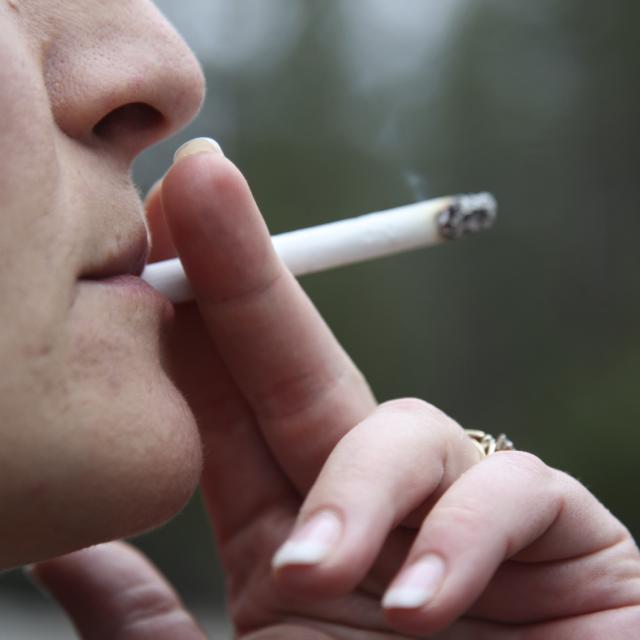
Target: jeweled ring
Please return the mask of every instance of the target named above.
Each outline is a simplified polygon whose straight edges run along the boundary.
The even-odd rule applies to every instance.
[[[500,434],[497,438],[483,431],[474,429],[464,429],[465,433],[471,440],[477,448],[484,458],[498,451],[507,451],[515,449],[513,442],[504,434]]]

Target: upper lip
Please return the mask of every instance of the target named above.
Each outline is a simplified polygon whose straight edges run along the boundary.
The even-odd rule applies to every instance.
[[[146,229],[142,225],[134,237],[98,261],[82,275],[82,279],[91,279],[95,280],[108,278],[120,275],[128,275],[141,276],[147,261],[150,248]]]

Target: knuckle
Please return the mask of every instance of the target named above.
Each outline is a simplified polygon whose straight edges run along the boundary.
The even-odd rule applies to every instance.
[[[557,472],[547,465],[537,456],[529,452],[513,450],[515,451],[503,451],[493,455],[489,459],[507,466],[518,473],[526,474],[538,480],[543,479],[548,480]]]
[[[442,527],[445,535],[452,530],[460,534],[475,532],[480,528],[490,524],[487,520],[487,510],[480,504],[471,500],[464,500],[460,499],[453,503],[443,505],[438,508],[438,520]]]
[[[577,483],[569,476],[549,466],[536,455],[525,451],[504,451],[490,456],[489,460],[495,463],[502,464],[507,476],[513,479],[517,486],[525,486],[536,487],[551,504],[555,504],[560,510],[570,490],[570,485]]]
[[[431,426],[451,425],[456,423],[451,418],[435,406],[421,399],[413,397],[406,397],[387,401],[381,405],[381,409],[392,412],[407,415]]]
[[[185,624],[192,624],[192,620],[174,593],[162,585],[150,584],[138,584],[122,591],[119,599],[118,608],[121,613],[119,627],[121,631],[130,631],[135,628],[146,627],[153,625],[163,629],[169,625],[181,626]]]
[[[431,405],[421,399],[413,397],[406,397],[402,398],[398,398],[381,403],[381,408],[404,413],[413,413],[428,410]]]
[[[139,584],[126,589],[121,594],[121,604],[124,610],[131,612],[131,617],[145,617],[165,613],[174,609],[179,605],[176,596],[163,587],[153,584]]]

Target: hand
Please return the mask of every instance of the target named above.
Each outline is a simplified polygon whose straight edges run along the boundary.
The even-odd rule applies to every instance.
[[[242,175],[221,156],[202,154],[182,160],[167,174],[162,189],[151,194],[148,205],[158,257],[167,257],[176,245],[196,292],[199,306],[179,308],[172,362],[175,375],[199,421],[206,457],[202,485],[227,578],[230,613],[241,639],[336,639],[434,637],[441,639],[557,640],[634,637],[640,627],[640,556],[626,529],[576,481],[523,452],[500,453],[483,460],[457,424],[430,405],[414,400],[401,400],[377,406],[364,380],[333,337],[295,281],[273,253],[267,231]],[[149,598],[137,615],[136,588],[112,589],[110,563],[100,563],[101,586],[98,593],[77,586],[98,573],[88,569],[96,555],[82,552],[38,567],[36,571],[83,629],[84,637],[199,639],[190,618],[155,615],[154,593],[167,593],[168,586],[137,557],[130,562],[130,585],[142,574]],[[89,619],[104,620],[114,596],[121,606],[110,614],[112,635],[100,635]],[[151,610],[153,634],[140,623]],[[84,567],[68,579],[67,562]],[[159,611],[182,611],[174,599]],[[391,582],[383,611],[379,601]],[[275,571],[270,560],[278,548]],[[294,536],[281,548],[292,528]]]

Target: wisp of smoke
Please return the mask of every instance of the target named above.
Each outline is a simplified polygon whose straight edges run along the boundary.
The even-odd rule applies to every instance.
[[[417,173],[415,171],[406,169],[403,173],[403,176],[412,194],[416,201],[419,201],[428,199],[428,195],[427,180],[425,176]]]

